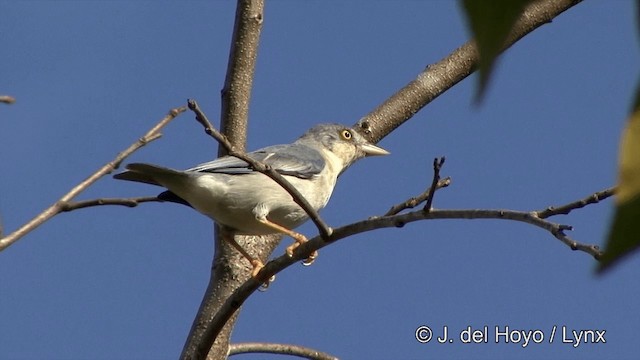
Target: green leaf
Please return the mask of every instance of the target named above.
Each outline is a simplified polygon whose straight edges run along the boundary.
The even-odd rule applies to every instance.
[[[636,100],[633,111],[624,130],[620,146],[619,163],[619,174],[618,187],[616,193],[616,209],[603,256],[596,271],[602,272],[608,269],[622,258],[640,247],[640,87],[636,93]]]
[[[476,94],[476,101],[480,101],[485,91],[496,60],[502,50],[514,24],[520,16],[526,5],[536,0],[494,0],[490,1],[472,0],[461,0],[462,6],[468,20],[468,25],[472,33],[476,40],[480,56],[479,65],[479,82]]]
[[[605,251],[603,256],[600,260],[597,271],[601,273],[609,269],[620,260],[640,247],[640,196],[629,202],[620,205],[616,208]]]

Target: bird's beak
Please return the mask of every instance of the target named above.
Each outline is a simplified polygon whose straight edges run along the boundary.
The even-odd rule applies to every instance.
[[[391,153],[386,150],[382,148],[369,143],[361,144],[361,148],[367,156],[375,156],[388,155]]]

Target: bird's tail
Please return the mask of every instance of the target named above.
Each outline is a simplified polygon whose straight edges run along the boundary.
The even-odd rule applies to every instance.
[[[117,179],[145,183],[153,185],[162,186],[163,179],[167,179],[186,176],[183,172],[164,167],[142,163],[131,163],[126,166],[127,171],[114,175],[114,179]]]

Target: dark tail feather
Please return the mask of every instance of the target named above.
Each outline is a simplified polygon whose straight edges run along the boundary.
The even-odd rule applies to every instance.
[[[133,163],[126,166],[128,170],[113,176],[116,179],[144,183],[153,185],[162,186],[155,179],[156,177],[169,176],[183,176],[185,175],[175,170],[154,165],[141,163]],[[171,191],[165,191],[157,196],[160,200],[182,204],[191,207],[189,203]]]
[[[185,205],[191,207],[192,207],[188,202],[183,199],[172,192],[170,191],[165,191],[158,195],[158,198],[164,201],[172,202]]]

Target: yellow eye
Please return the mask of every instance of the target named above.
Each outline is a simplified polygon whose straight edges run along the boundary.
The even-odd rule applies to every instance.
[[[341,134],[342,138],[346,140],[350,140],[352,137],[353,136],[351,132],[350,131],[345,129],[346,130],[342,130]]]

